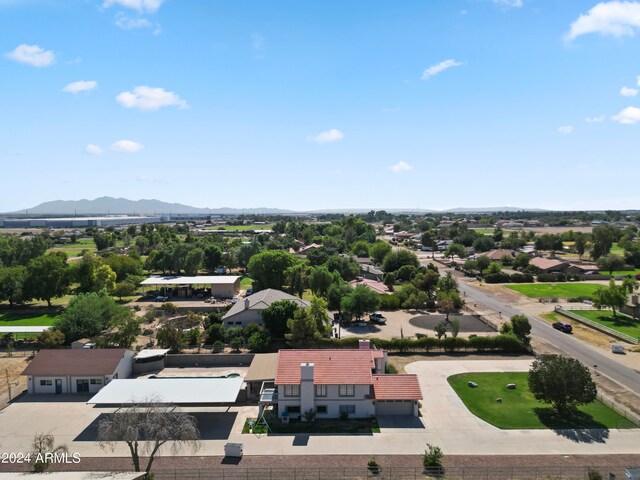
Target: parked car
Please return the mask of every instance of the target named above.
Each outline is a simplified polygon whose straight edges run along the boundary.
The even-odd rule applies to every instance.
[[[254,293],[252,288],[250,288],[246,290],[246,296],[252,295]]]
[[[564,322],[555,322],[552,325],[555,329],[559,330],[565,333],[570,333],[572,332],[572,328],[571,324]]]
[[[164,302],[168,301],[169,298],[166,296],[157,296],[155,299],[156,302]]]
[[[380,324],[381,325],[385,325],[387,321],[386,317],[385,317],[379,312],[374,312],[376,313],[372,313],[369,317],[369,320],[374,323]]]

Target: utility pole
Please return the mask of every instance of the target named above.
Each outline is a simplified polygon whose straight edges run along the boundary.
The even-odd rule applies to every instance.
[[[12,399],[11,385],[8,369],[5,369],[6,378],[8,387],[8,391],[9,401],[10,403]]]

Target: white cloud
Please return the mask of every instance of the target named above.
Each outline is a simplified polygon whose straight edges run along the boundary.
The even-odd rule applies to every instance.
[[[588,123],[600,123],[604,121],[605,117],[604,115],[600,115],[602,116],[588,117],[584,120]]]
[[[501,6],[509,8],[521,8],[523,5],[523,0],[493,0],[493,3],[498,5]]]
[[[588,13],[580,15],[578,19],[573,22],[570,27],[570,31],[565,35],[565,39],[570,41],[582,35],[593,33],[598,33],[602,35],[608,35],[616,37],[629,36],[633,36],[636,29],[640,28],[640,3],[633,1],[612,1],[608,2],[601,2],[590,9]]]
[[[45,67],[54,63],[55,59],[55,55],[53,51],[47,51],[37,45],[33,45],[21,44],[12,51],[5,54],[5,57],[15,61],[37,67]]]
[[[408,171],[412,169],[413,167],[407,163],[403,161],[399,161],[398,163],[391,166],[388,168],[391,170],[395,173],[398,173]]]
[[[103,153],[103,149],[99,146],[94,144],[88,144],[85,148],[84,152],[90,155],[99,155]]]
[[[322,144],[334,142],[340,140],[344,138],[344,133],[337,129],[330,129],[330,130],[322,132],[314,136],[307,137],[307,140]]]
[[[636,96],[640,90],[636,89],[627,87],[622,87],[620,90],[620,95],[628,97]]]
[[[566,125],[558,128],[558,132],[564,135],[568,135],[572,133],[574,129],[575,128],[571,125]]]
[[[146,28],[151,28],[153,24],[146,19],[141,17],[137,18],[131,18],[121,13],[116,16],[115,24],[120,28],[124,30],[128,30]]]
[[[143,145],[134,141],[130,140],[119,140],[111,145],[111,150],[118,152],[131,153],[135,153],[141,151],[144,147]]]
[[[164,0],[104,0],[103,5],[104,8],[108,8],[114,5],[135,10],[139,12],[155,13],[159,9],[162,4]]]
[[[624,124],[631,125],[640,122],[640,108],[634,107],[627,107],[621,111],[616,115],[612,117],[612,120],[619,122],[620,124]]]
[[[147,86],[136,86],[132,92],[123,92],[116,96],[116,101],[126,108],[135,108],[141,110],[149,111],[156,110],[163,107],[176,106],[181,109],[188,108],[188,103],[174,93],[166,91],[162,88],[154,88]]]
[[[449,59],[436,64],[431,66],[424,70],[422,76],[422,80],[426,80],[433,76],[437,75],[447,69],[463,65],[464,64],[453,59]]]
[[[265,38],[261,35],[252,32],[251,37],[251,45],[253,50],[259,51],[263,49],[264,47],[265,42]]]
[[[76,94],[85,91],[90,91],[97,88],[97,81],[86,81],[82,80],[80,81],[70,83],[63,88],[63,91],[66,92]]]

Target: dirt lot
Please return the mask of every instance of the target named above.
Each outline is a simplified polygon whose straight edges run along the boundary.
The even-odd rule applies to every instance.
[[[529,360],[533,357],[526,355],[509,355],[505,354],[501,355],[487,353],[487,354],[462,353],[452,354],[436,353],[426,354],[414,354],[388,353],[388,360],[398,371],[398,373],[406,373],[404,367],[411,363],[419,361],[431,361],[464,360]]]
[[[6,356],[0,356],[0,409],[4,408],[8,403],[8,390],[7,375],[11,383],[12,397],[16,397],[21,392],[27,388],[27,378],[20,375],[28,363],[29,357],[19,356],[8,357]],[[0,355],[6,355],[4,353]]]

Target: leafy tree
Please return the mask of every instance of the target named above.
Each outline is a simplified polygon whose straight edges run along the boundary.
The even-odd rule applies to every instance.
[[[439,291],[446,292],[458,292],[458,286],[457,282],[450,272],[447,272],[445,276],[439,278],[437,287]]]
[[[170,349],[170,353],[180,353],[184,347],[184,337],[181,330],[168,324],[166,324],[157,331],[156,339],[160,347],[163,348]]]
[[[285,276],[286,284],[288,285],[290,293],[295,294],[301,299],[308,284],[308,267],[306,263],[298,262],[285,270]]]
[[[53,463],[53,458],[49,454],[63,454],[68,452],[68,448],[65,444],[55,445],[55,440],[54,436],[50,434],[39,433],[34,436],[30,460],[33,473],[45,473]]]
[[[323,266],[311,267],[308,279],[310,288],[313,294],[323,297],[327,296],[328,289],[333,281],[333,277],[327,268]]]
[[[265,329],[261,331],[257,331],[250,335],[247,342],[250,349],[254,352],[259,353],[263,353],[268,351],[270,347],[271,343],[271,337]]]
[[[304,347],[319,337],[319,334],[316,321],[311,315],[309,309],[300,309],[295,312],[293,319],[289,319],[287,323],[289,332],[287,339],[295,348]]]
[[[104,289],[108,292],[112,293],[115,289],[116,281],[116,275],[111,268],[107,265],[102,265],[98,267],[95,273],[94,288],[99,291]]]
[[[100,289],[96,287],[96,274],[98,269],[102,264],[102,260],[94,254],[86,253],[79,262],[73,265],[73,276],[76,282],[79,284],[78,289],[79,292],[98,292]]]
[[[491,261],[489,257],[485,255],[481,255],[483,256],[478,256],[476,260],[477,267],[481,275],[483,274],[484,270],[486,270],[491,263]]]
[[[608,271],[611,276],[614,271],[624,269],[625,261],[621,256],[614,254],[609,253],[609,254],[604,255],[597,259],[597,263],[598,267],[602,270]]]
[[[575,240],[574,247],[579,256],[579,259],[581,259],[586,250],[587,241],[585,235],[579,232],[575,234]]]
[[[492,238],[488,236],[482,235],[473,241],[472,245],[475,252],[484,252],[489,251],[495,248],[495,242]]]
[[[358,263],[351,258],[347,258],[338,255],[334,255],[329,257],[325,263],[326,268],[331,272],[338,272],[343,279],[347,281],[353,280],[360,272],[360,267]]]
[[[27,293],[25,290],[25,284],[27,277],[27,269],[23,266],[10,267],[0,268],[0,301],[8,301],[10,306],[28,300],[24,297]]]
[[[423,466],[429,474],[444,475],[444,468],[442,465],[442,461],[443,455],[442,450],[438,447],[427,443],[427,449],[423,455]]]
[[[528,266],[531,259],[531,256],[525,253],[519,253],[515,258],[513,262],[513,268],[515,269],[519,269],[517,268],[523,269],[527,267]]]
[[[330,327],[331,319],[327,311],[328,305],[324,299],[316,297],[313,297],[308,308],[306,309],[309,316],[316,324],[317,330],[320,334],[330,331]]]
[[[287,269],[299,262],[297,258],[287,252],[281,251],[268,250],[259,253],[253,256],[249,262],[248,269],[250,275],[254,282],[254,291],[271,288],[281,290],[285,282],[285,273]]]
[[[445,321],[448,322],[450,313],[456,310],[455,304],[454,300],[452,296],[454,292],[447,292],[441,291],[438,295],[438,305],[440,310],[446,314]]]
[[[530,342],[531,325],[528,318],[524,315],[513,315],[510,321],[514,335],[526,345],[528,345]]]
[[[395,274],[398,279],[402,281],[408,281],[415,275],[417,270],[414,266],[408,265],[404,265],[395,272],[390,272]]]
[[[165,444],[171,443],[173,455],[177,455],[181,450],[183,445],[190,446],[194,452],[200,447],[200,435],[195,417],[180,410],[171,405],[154,403],[154,399],[144,399],[140,404],[132,403],[120,409],[116,413],[108,414],[98,423],[98,440],[101,448],[113,452],[122,441],[126,444],[130,451],[135,472],[141,472],[141,455],[149,457],[145,468],[147,479],[156,455]]]
[[[261,317],[267,329],[274,338],[284,338],[285,334],[287,331],[287,322],[294,317],[295,313],[299,308],[297,304],[289,300],[280,300],[273,303],[268,307],[261,311]]]
[[[213,271],[222,264],[222,258],[223,254],[222,250],[218,245],[210,243],[204,247],[203,262],[204,266],[210,271]],[[250,245],[243,245],[240,247],[240,251],[238,255],[238,260],[243,267],[247,265],[251,256],[259,251],[259,245],[256,249],[252,248],[254,241]],[[242,252],[242,257],[240,257],[240,252]]]
[[[588,369],[575,359],[556,355],[550,355],[537,358],[530,369],[528,382],[529,388],[536,399],[552,405],[557,412],[563,415],[570,413],[575,410],[577,406],[593,402],[596,398],[597,391]]]
[[[217,341],[224,341],[224,327],[219,323],[214,323],[209,326],[207,332],[207,336],[205,342],[208,345],[213,345]]]
[[[454,256],[458,256],[461,259],[465,257],[465,252],[463,244],[453,243],[446,249],[445,254],[446,257],[450,257],[453,262],[453,260]]]
[[[116,239],[115,236],[108,232],[101,234],[98,233],[94,234],[93,239],[96,245],[98,251],[102,251],[115,246]]]
[[[418,310],[425,307],[429,299],[429,295],[423,291],[418,291],[410,294],[406,300],[404,301],[402,305],[404,308]]]
[[[385,275],[384,278],[383,282],[388,289],[392,291],[397,280],[396,275],[392,272]]]
[[[597,309],[601,309],[603,307],[609,307],[612,309],[614,319],[616,316],[616,309],[620,309],[625,305],[627,298],[626,292],[623,286],[616,285],[614,279],[611,279],[608,287],[598,287],[592,295],[593,304]]]
[[[392,249],[390,245],[386,242],[381,241],[377,241],[369,247],[369,252],[375,263],[379,265],[383,263],[384,258]]]
[[[614,242],[617,241],[619,234],[619,229],[610,225],[601,225],[593,228],[592,235],[592,246],[591,255],[596,262],[601,257],[608,254]]]
[[[491,262],[488,267],[487,270],[487,274],[491,275],[492,274],[500,273],[502,269],[502,265],[496,262]]]
[[[631,276],[627,276],[623,278],[621,286],[624,291],[629,294],[633,294],[637,289],[639,284],[638,280]]]
[[[463,266],[464,270],[471,272],[477,271],[478,270],[477,261],[473,259],[468,259],[464,264]]]
[[[353,287],[340,278],[337,282],[334,278],[334,282],[330,286],[328,290],[327,295],[328,307],[332,310],[336,310],[340,313],[342,313],[341,304],[343,298],[351,294],[353,290]]]
[[[360,319],[367,313],[375,311],[379,306],[380,300],[379,295],[363,285],[357,285],[350,294],[342,298],[341,303],[341,310],[355,316],[356,319]]]
[[[440,339],[443,337],[447,338],[446,337],[446,329],[447,331],[446,324],[443,322],[439,322],[441,323],[436,324],[434,328],[434,332],[435,332],[437,338]]]
[[[405,265],[409,265],[415,268],[419,268],[419,262],[415,253],[405,249],[398,249],[387,254],[384,258],[382,266],[382,270],[387,273],[391,272],[395,272]]]
[[[427,292],[431,297],[438,284],[440,277],[438,271],[428,268],[424,272],[416,274],[412,280],[412,284],[417,288],[422,291]]]
[[[428,230],[422,234],[421,241],[422,245],[430,248],[432,252],[432,258],[435,254],[436,244],[436,238],[433,232],[432,232]]]
[[[195,248],[190,250],[186,256],[184,266],[185,273],[192,276],[197,275],[198,271],[202,268],[203,264],[204,256],[204,251],[200,248]]]
[[[115,333],[113,335],[113,341],[122,348],[130,348],[136,340],[141,331],[139,318],[136,317],[133,311],[127,309],[114,317],[111,321],[111,326],[115,329]]]
[[[103,260],[116,274],[116,282],[124,282],[129,276],[138,276],[142,275],[142,265],[140,261],[135,259],[128,255],[110,255]]]
[[[51,299],[63,296],[66,292],[69,285],[69,274],[65,259],[58,255],[44,255],[29,261],[27,265],[25,285],[29,297],[47,301],[48,306],[51,307]]]
[[[64,344],[64,335],[61,331],[54,329],[48,329],[40,333],[37,338],[37,343],[43,348],[56,348]]]
[[[81,293],[72,299],[68,307],[58,318],[55,325],[64,335],[66,342],[70,343],[81,338],[90,338],[99,335],[103,330],[109,326],[112,320],[127,311],[127,309],[119,305],[108,295],[106,291],[101,292]]]
[[[116,284],[112,294],[122,300],[122,297],[134,295],[136,290],[136,286],[128,281],[124,281]]]
[[[352,245],[351,249],[352,253],[358,257],[366,258],[369,257],[369,243],[365,241],[357,241]]]

